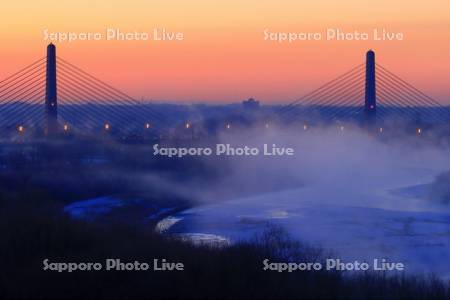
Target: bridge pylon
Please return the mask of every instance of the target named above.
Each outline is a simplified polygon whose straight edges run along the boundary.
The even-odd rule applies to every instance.
[[[365,124],[369,127],[376,125],[376,113],[377,109],[376,92],[376,84],[375,51],[369,50],[366,54],[366,63],[365,86],[365,101],[364,112]]]
[[[53,135],[58,132],[57,109],[57,84],[56,61],[56,47],[52,43],[47,46],[46,78],[46,83],[45,106],[45,131],[46,135]]]

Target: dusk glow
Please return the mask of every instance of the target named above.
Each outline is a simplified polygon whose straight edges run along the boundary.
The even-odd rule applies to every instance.
[[[378,62],[442,103],[450,105],[450,88],[447,82],[450,72],[449,54],[450,48],[449,17],[450,5],[448,1],[432,0],[423,5],[423,1],[377,1],[368,6],[367,2],[354,0],[301,2],[297,1],[200,1],[174,1],[164,2],[132,0],[120,3],[116,1],[27,1],[1,3],[2,15],[0,33],[2,40],[0,77],[4,78],[18,69],[45,55],[45,46],[50,42],[44,40],[44,30],[51,32],[104,32],[108,27],[125,32],[153,32],[156,28],[161,39],[180,32],[184,40],[134,41],[91,40],[56,43],[58,55],[138,99],[142,98],[160,101],[193,102],[234,102],[253,97],[266,103],[275,102],[288,103],[364,61],[366,50],[376,50]],[[403,40],[383,41],[336,41],[316,40],[287,42],[264,40],[265,32],[324,32],[329,28],[339,29],[344,32],[372,32],[376,28],[382,38],[386,33],[403,33]]]
[[[0,24],[0,203],[0,299],[249,299],[374,299],[450,299],[450,59],[450,1],[274,0],[44,0],[2,1]]]

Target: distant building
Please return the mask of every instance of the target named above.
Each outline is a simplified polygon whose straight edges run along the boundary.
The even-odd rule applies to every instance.
[[[256,110],[260,108],[260,102],[254,99],[254,98],[250,98],[247,100],[242,101],[242,103],[244,110],[252,111]]]

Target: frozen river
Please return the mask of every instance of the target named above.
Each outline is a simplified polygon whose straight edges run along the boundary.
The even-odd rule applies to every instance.
[[[202,240],[209,238],[215,241],[233,242],[253,237],[257,233],[263,231],[267,224],[274,223],[283,226],[293,238],[331,250],[339,257],[349,261],[372,261],[376,258],[386,258],[392,261],[403,262],[408,272],[421,273],[435,273],[444,278],[450,278],[450,212],[445,208],[431,205],[425,197],[428,187],[426,183],[431,181],[433,177],[431,170],[405,170],[404,174],[387,184],[382,179],[373,181],[362,189],[343,189],[336,186],[328,188],[320,185],[237,199],[216,204],[199,206],[168,217],[159,224],[160,230],[167,234],[175,234],[195,241],[200,236]]]

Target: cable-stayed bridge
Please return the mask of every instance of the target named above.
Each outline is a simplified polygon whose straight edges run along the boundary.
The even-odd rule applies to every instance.
[[[128,132],[151,131],[156,132],[166,125],[163,116],[150,104],[141,102],[95,77],[60,57],[56,56],[56,47],[51,43],[47,49],[47,56],[36,61],[1,81],[0,82],[0,130],[41,130],[48,134],[66,131],[98,130]]]
[[[51,135],[66,132],[85,132],[89,130],[116,132],[127,134],[158,133],[176,124],[168,124],[167,118],[156,109],[155,105],[139,101],[116,88],[91,75],[73,64],[56,55],[56,47],[51,43],[47,48],[47,55],[6,78],[0,82],[0,132],[14,132],[35,131]],[[282,107],[278,112],[277,119],[287,123],[298,122],[310,125],[319,122],[354,122],[377,127],[381,130],[388,124],[404,123],[415,124],[419,127],[424,124],[443,125],[450,125],[450,109],[441,104],[402,79],[375,61],[375,52],[367,51],[366,61],[309,93],[290,104]]]
[[[358,65],[341,75],[291,103],[279,109],[279,115],[282,120],[289,122],[302,122],[308,124],[316,122],[351,122],[358,121],[363,124],[378,126],[379,130],[383,130],[383,126],[391,124],[414,124],[421,126],[426,124],[450,126],[450,109],[419,90],[381,65],[375,62],[375,55],[374,51],[367,51],[366,62]]]

